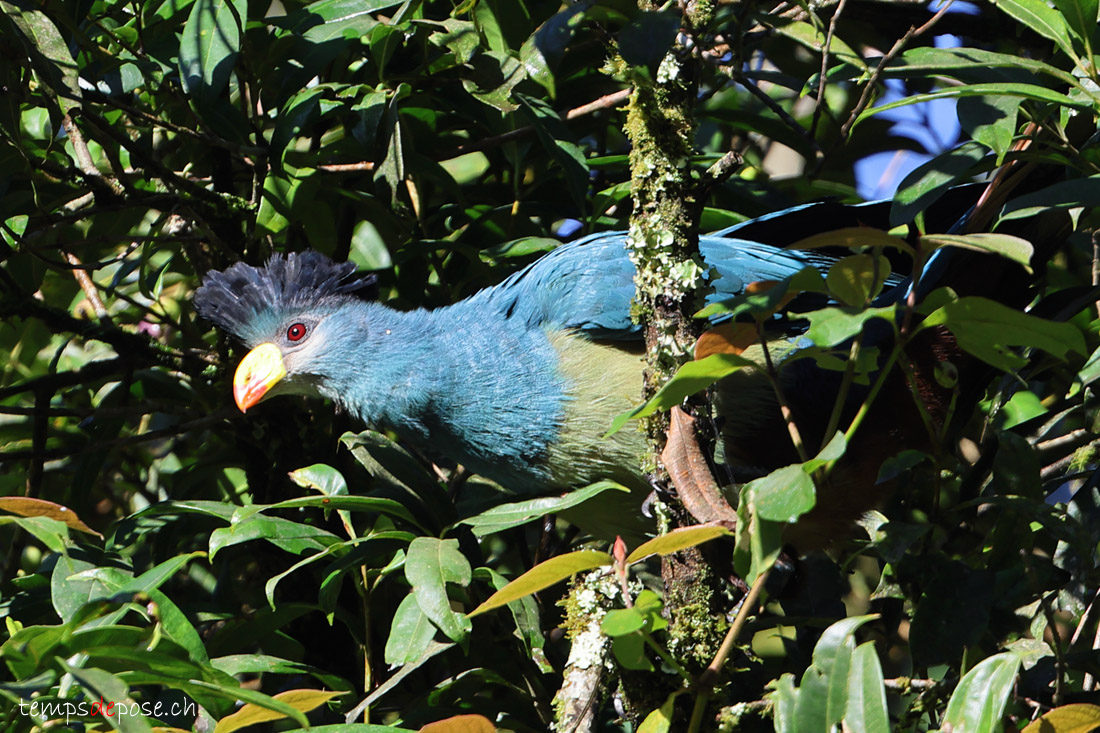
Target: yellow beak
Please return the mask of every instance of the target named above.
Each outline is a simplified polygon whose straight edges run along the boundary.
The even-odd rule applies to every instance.
[[[278,347],[272,343],[264,343],[251,350],[239,364],[234,375],[233,385],[235,402],[242,412],[260,402],[273,386],[285,377],[287,373]]]

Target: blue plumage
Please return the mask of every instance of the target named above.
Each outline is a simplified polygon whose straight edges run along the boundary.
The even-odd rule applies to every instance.
[[[483,308],[520,320],[528,327],[544,326],[577,331],[594,338],[618,340],[640,338],[641,330],[630,318],[630,307],[634,292],[634,267],[626,253],[626,234],[621,232],[593,234],[557,248],[496,286],[484,289],[466,300],[472,307]],[[782,280],[809,266],[826,270],[836,259],[819,253],[783,249],[733,237],[711,235],[700,237],[699,248],[705,263],[712,269],[710,302],[725,299],[742,292],[749,283],[766,280]]]
[[[255,347],[266,342],[277,346],[282,374],[258,392],[262,396],[289,392],[325,395],[372,426],[392,429],[432,453],[447,457],[516,491],[536,491],[584,484],[610,475],[624,481],[636,477],[641,438],[631,430],[608,442],[600,439],[612,417],[640,400],[642,385],[640,347],[623,343],[642,340],[639,327],[630,320],[634,268],[625,249],[625,233],[594,234],[558,248],[499,283],[447,308],[401,312],[348,295],[360,284],[347,264],[333,264],[314,252],[276,257],[263,269],[237,264],[222,273],[210,273],[194,298],[197,312]],[[809,265],[827,266],[833,259],[818,254],[785,250],[731,237],[705,236],[699,242],[703,258],[712,271],[713,298],[729,298],[754,281],[783,279]],[[240,373],[252,369],[248,355],[238,371],[239,381],[260,378]],[[592,340],[624,344],[615,348]],[[295,328],[307,335],[297,341]]]

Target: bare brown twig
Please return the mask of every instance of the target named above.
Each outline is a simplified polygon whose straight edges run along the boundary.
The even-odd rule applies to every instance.
[[[810,127],[810,136],[816,138],[817,127],[824,107],[826,86],[825,79],[828,69],[831,45],[839,19],[845,8],[847,0],[840,0],[836,10],[831,18],[822,49],[822,60],[815,107]]]
[[[922,35],[932,28],[946,13],[953,3],[953,0],[948,0],[933,17],[919,27],[913,26],[899,39],[895,43],[888,52],[881,57],[878,64],[865,85],[861,96],[846,122],[842,126],[839,135],[835,144],[838,145],[846,140],[856,121],[870,102],[872,94],[887,65],[907,46],[910,41]]]

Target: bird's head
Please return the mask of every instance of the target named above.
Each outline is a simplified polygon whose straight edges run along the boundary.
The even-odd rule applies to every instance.
[[[326,357],[334,344],[344,341],[339,336],[340,325],[330,318],[356,299],[355,293],[375,282],[372,275],[359,274],[354,263],[336,263],[320,253],[309,251],[273,256],[262,269],[239,262],[223,271],[209,271],[194,297],[194,306],[199,315],[236,336],[250,348],[234,374],[234,399],[242,412],[273,394],[291,392],[314,392],[316,380],[324,376]]]

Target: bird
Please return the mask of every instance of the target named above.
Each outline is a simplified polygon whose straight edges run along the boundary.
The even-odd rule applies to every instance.
[[[520,495],[564,492],[609,478],[645,496],[652,488],[639,468],[646,444],[640,430],[624,429],[606,436],[613,419],[641,403],[644,363],[642,328],[631,319],[634,267],[627,253],[625,232],[601,232],[561,245],[500,282],[453,304],[435,309],[397,310],[357,295],[374,279],[349,262],[337,263],[315,250],[274,255],[262,268],[239,262],[222,271],[208,271],[192,299],[197,314],[236,337],[250,349],[233,373],[233,395],[241,412],[277,395],[294,394],[326,397],[370,427],[391,431],[429,456],[443,457]],[[741,236],[771,230],[787,216],[782,236],[791,241],[800,231],[868,223],[880,227],[890,202],[850,207],[830,202],[808,205],[699,237],[699,250],[709,272],[710,302],[742,293],[754,283],[785,280],[808,266],[826,271],[839,255],[783,248]],[[768,381],[739,375],[735,391],[718,389],[726,420],[745,435],[723,435],[730,462],[758,461],[762,472],[797,461]],[[809,374],[807,361],[791,374],[790,395],[799,418],[823,426],[832,408],[836,374]],[[804,534],[806,546],[821,545],[880,500],[872,475],[860,492],[845,491],[829,502],[839,510]],[[965,200],[945,204],[945,222],[965,211]],[[886,444],[875,447],[881,458],[892,454]],[[606,518],[614,526],[621,506]],[[870,437],[871,442],[885,442],[885,433]]]

